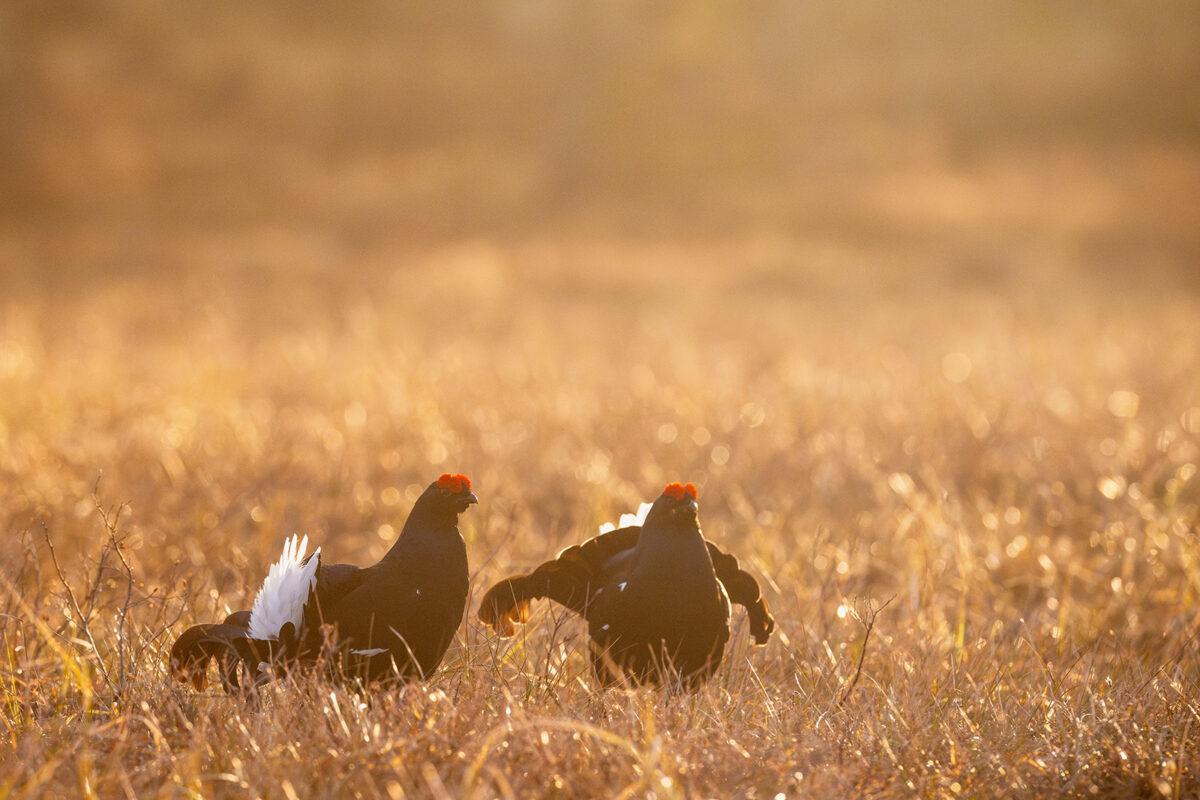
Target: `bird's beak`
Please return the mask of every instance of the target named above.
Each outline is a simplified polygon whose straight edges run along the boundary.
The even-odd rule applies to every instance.
[[[477,496],[473,492],[469,492],[464,499],[469,504],[476,504],[479,502]]]
[[[698,518],[698,505],[696,501],[688,497],[687,499],[674,506],[669,512],[672,516],[690,518],[694,519]]]

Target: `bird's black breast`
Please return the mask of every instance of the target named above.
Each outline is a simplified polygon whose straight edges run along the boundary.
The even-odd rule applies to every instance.
[[[710,672],[718,664],[729,634],[730,603],[724,589],[717,579],[707,558],[689,558],[686,550],[679,559],[656,564],[639,563],[635,554],[612,560],[613,569],[600,589],[593,594],[587,615],[596,671],[604,682],[613,682],[608,665],[616,666],[630,676],[640,679],[652,676],[659,665],[669,661],[677,671],[687,676]]]
[[[378,677],[397,668],[403,673],[414,669],[426,676],[440,663],[464,615],[468,585],[468,575],[465,545],[456,534],[451,540],[418,542],[409,550],[394,558],[388,558],[367,570],[357,588],[346,595],[331,614],[344,649],[349,651],[386,650],[364,657],[367,671],[371,677]]]

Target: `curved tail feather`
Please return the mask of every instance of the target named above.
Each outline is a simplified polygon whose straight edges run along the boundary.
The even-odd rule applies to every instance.
[[[300,641],[296,627],[291,621],[284,623],[278,634],[278,638],[266,639],[254,638],[247,633],[232,642],[238,656],[246,665],[248,670],[255,678],[256,684],[266,680],[267,676],[259,665],[267,664],[277,667],[285,668],[299,657],[301,653]]]
[[[532,572],[504,579],[490,588],[481,601],[478,611],[478,618],[504,638],[515,634],[515,624],[528,621],[531,601],[544,598],[550,599],[581,615],[585,614],[592,591],[603,583],[603,567],[608,559],[636,545],[640,527],[627,527],[601,534],[580,544],[566,548],[553,560],[543,563]]]
[[[711,542],[707,542],[709,551],[717,577],[725,587],[731,602],[744,606],[748,612],[751,632],[757,644],[765,644],[775,627],[775,622],[763,597],[757,580],[751,575],[740,568],[735,557],[722,551]]]
[[[512,577],[501,581],[488,590],[481,601],[478,612],[480,620],[494,629],[502,637],[512,636],[515,632],[515,623],[525,624],[529,617],[531,600],[549,598],[578,613],[583,613],[589,590],[589,575],[576,564],[555,560],[543,564],[531,573]]]
[[[170,655],[170,671],[179,682],[190,683],[198,692],[204,688],[208,663],[215,659],[218,663],[224,688],[228,691],[239,688],[238,669],[239,660],[235,642],[246,635],[250,611],[240,611],[230,615],[221,624],[200,624],[187,629],[173,644]]]

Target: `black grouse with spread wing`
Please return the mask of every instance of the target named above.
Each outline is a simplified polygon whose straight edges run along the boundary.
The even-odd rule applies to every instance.
[[[751,633],[758,644],[765,644],[775,625],[756,580],[738,567],[737,560],[703,538],[697,519],[697,493],[693,484],[672,483],[647,511],[643,523],[626,525],[569,548],[530,573],[501,580],[486,593],[479,608],[479,618],[505,637],[514,634],[514,623],[527,621],[531,600],[547,597],[582,615],[588,624],[592,665],[599,682],[606,687],[627,679],[634,683],[679,681],[693,689],[709,678],[721,662],[730,633],[731,601],[748,608]]]

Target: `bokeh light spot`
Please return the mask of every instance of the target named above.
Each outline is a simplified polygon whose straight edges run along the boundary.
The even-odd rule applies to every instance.
[[[1140,405],[1140,398],[1135,392],[1127,390],[1117,390],[1110,394],[1107,401],[1107,408],[1114,417],[1130,419],[1136,416]]]

